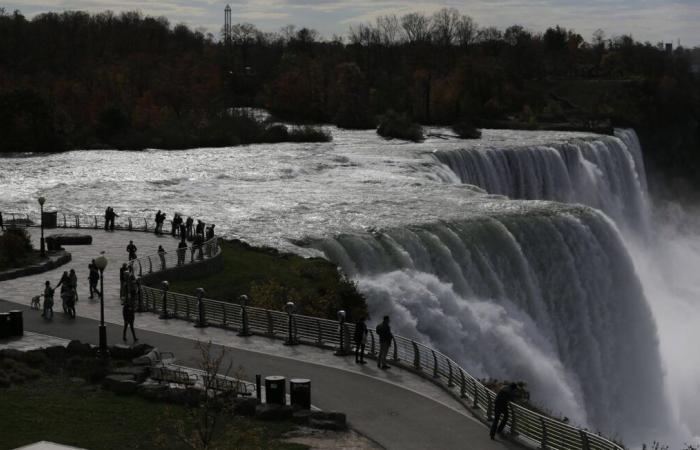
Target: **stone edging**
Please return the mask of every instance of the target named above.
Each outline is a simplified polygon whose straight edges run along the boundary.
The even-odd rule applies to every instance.
[[[48,260],[42,263],[20,268],[12,269],[6,271],[0,272],[0,281],[4,281],[37,274],[49,271],[66,264],[71,261],[72,255],[68,252],[62,250],[50,255]]]

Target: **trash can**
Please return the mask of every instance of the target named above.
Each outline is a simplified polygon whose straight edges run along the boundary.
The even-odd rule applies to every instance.
[[[296,405],[304,409],[311,409],[310,386],[310,379],[298,379],[290,379],[290,401],[291,405]]]
[[[274,404],[285,405],[286,401],[285,397],[286,391],[286,381],[284,376],[267,376],[265,380],[266,404]]]
[[[46,228],[56,228],[57,226],[57,211],[53,211],[51,212],[45,211],[42,215],[42,219],[43,227]]]
[[[6,312],[2,312],[0,315],[0,339],[6,338],[11,336],[10,325],[10,314]]]
[[[23,314],[21,310],[12,310],[9,312],[10,334],[12,336],[20,337],[23,336]]]

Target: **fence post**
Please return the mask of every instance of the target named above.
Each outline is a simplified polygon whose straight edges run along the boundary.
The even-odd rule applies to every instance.
[[[454,386],[453,377],[453,372],[451,362],[449,358],[447,359],[448,367],[448,373],[449,371],[448,378],[448,387],[452,387]]]
[[[337,315],[339,326],[339,346],[337,350],[334,354],[336,356],[347,356],[348,354],[345,342],[345,324],[346,312],[343,310],[338,310]]]
[[[413,350],[414,354],[414,358],[413,365],[416,370],[421,370],[421,367],[419,350],[418,346],[415,341],[411,341],[412,343]]]
[[[144,231],[148,232],[148,223],[146,218],[144,218]]]
[[[241,313],[242,319],[242,325],[240,330],[237,336],[246,337],[252,334],[249,329],[249,321],[247,311],[247,307],[248,299],[247,295],[241,295],[239,298],[241,305],[242,309]]]
[[[162,312],[160,316],[158,317],[161,319],[167,319],[169,318],[167,310],[167,292],[169,288],[169,284],[168,281],[164,281],[161,283],[162,297]]]
[[[94,216],[94,229],[98,229],[97,216]]]
[[[460,397],[464,399],[467,398],[466,393],[466,382],[464,374],[464,372],[460,369],[461,382],[460,389]]]
[[[205,308],[203,301],[203,297],[205,290],[201,287],[196,290],[197,295],[198,309],[198,320],[195,326],[199,328],[206,327]],[[188,304],[189,306],[189,301]]]
[[[546,423],[544,418],[541,418],[540,420],[542,428],[542,436],[541,447],[539,447],[543,450],[547,450],[548,448],[548,440]]]
[[[431,350],[433,357],[434,362],[433,373],[433,378],[439,378],[438,365],[438,360],[435,351],[431,349]]]
[[[583,450],[590,450],[590,444],[587,433],[583,430],[579,430],[580,435],[581,439],[582,447]]]

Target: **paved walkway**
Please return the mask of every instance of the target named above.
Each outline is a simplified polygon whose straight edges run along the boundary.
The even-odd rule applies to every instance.
[[[246,372],[243,378],[253,380],[255,374],[308,378],[312,380],[312,402],[323,409],[344,411],[354,428],[388,449],[488,449],[520,448],[514,444],[490,441],[487,427],[472,417],[459,402],[429,381],[397,368],[387,371],[378,370],[372,363],[363,366],[355,365],[352,357],[338,358],[328,351],[309,346],[286,347],[278,340],[257,336],[242,339],[233,332],[216,328],[196,328],[189,323],[177,320],[159,320],[155,314],[145,313],[136,316],[137,334],[141,341],[176,354],[180,364],[196,367],[198,363],[197,341],[205,340],[226,348],[235,367],[243,367]],[[169,251],[175,246],[176,240],[146,233],[93,230],[81,230],[94,236],[92,246],[65,246],[73,255],[73,261],[67,265],[46,273],[0,283],[0,310],[17,308],[17,303],[25,311],[25,330],[63,338],[97,343],[97,320],[99,316],[99,301],[88,301],[87,264],[104,249],[111,261],[105,273],[105,319],[108,324],[109,343],[121,342],[121,308],[118,296],[118,269],[126,255],[125,247],[131,239],[139,249],[139,256],[154,253],[159,244]],[[56,283],[63,271],[72,268],[78,273],[80,301],[77,305],[77,320],[68,319],[60,312],[55,313],[53,321],[44,321],[36,310],[29,310],[29,300],[47,278]],[[35,239],[38,230],[32,229],[32,235]]]

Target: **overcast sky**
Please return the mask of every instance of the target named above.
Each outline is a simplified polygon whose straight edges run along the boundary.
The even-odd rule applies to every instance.
[[[334,34],[345,35],[350,24],[372,20],[378,15],[391,14],[402,14],[415,11],[430,13],[443,7],[454,7],[475,19],[480,26],[496,26],[503,28],[517,23],[535,31],[540,31],[557,24],[574,29],[588,40],[595,29],[602,28],[610,36],[630,33],[638,40],[675,42],[680,38],[682,46],[700,46],[700,0],[469,0],[436,2],[416,0],[230,0],[233,22],[252,22],[265,31],[275,31],[287,24],[315,28],[328,38]],[[217,35],[223,22],[223,10],[227,2],[214,0],[159,0],[155,1],[119,0],[14,0],[6,1],[0,0],[0,6],[9,11],[18,9],[28,16],[47,11],[84,10],[95,12],[110,9],[114,11],[137,10],[149,15],[166,16],[173,24],[183,22],[195,28],[203,27]]]

